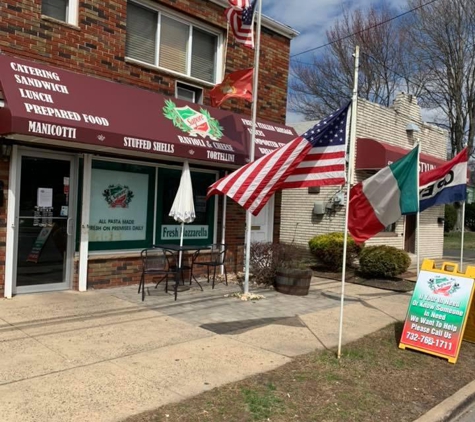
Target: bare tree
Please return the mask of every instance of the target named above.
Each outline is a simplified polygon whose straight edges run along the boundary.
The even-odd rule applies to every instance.
[[[418,64],[409,57],[411,39],[407,34],[403,20],[390,20],[398,13],[386,4],[379,8],[359,9],[351,13],[347,10],[327,33],[328,42],[334,42],[320,54],[314,56],[313,63],[303,63],[297,59],[292,62],[291,70],[293,77],[290,82],[290,109],[303,114],[309,120],[319,118],[338,108],[350,99],[353,83],[353,54],[355,45],[359,45],[361,52],[359,74],[359,97],[387,106],[391,104],[397,91],[403,90],[419,96],[422,91],[422,81],[417,80],[423,73]]]
[[[475,0],[439,0],[426,5],[427,0],[409,0],[409,4],[412,8],[416,8],[409,27],[409,33],[414,43],[413,54],[413,60],[419,62],[424,69],[427,77],[422,105],[427,108],[440,110],[440,123],[445,123],[449,131],[452,156],[462,150],[466,144],[472,153],[475,134]]]

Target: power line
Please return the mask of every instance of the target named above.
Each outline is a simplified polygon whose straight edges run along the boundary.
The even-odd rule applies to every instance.
[[[294,57],[313,51],[326,47],[335,43],[346,39],[377,27],[399,18],[415,11],[421,8],[433,3],[438,0],[431,0],[426,3],[409,10],[386,20],[374,25],[348,35],[329,42],[325,44],[304,51],[290,56],[291,60]]]

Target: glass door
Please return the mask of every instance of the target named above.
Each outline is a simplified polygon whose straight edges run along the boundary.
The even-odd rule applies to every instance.
[[[20,178],[19,185],[19,200],[16,207],[16,275],[15,279],[16,293],[20,293],[66,289],[71,288],[71,269],[74,226],[71,187],[74,186],[72,178],[74,162],[72,157],[53,154],[33,153],[21,153],[19,157]]]

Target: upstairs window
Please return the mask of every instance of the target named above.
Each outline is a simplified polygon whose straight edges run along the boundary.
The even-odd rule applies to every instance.
[[[73,25],[77,25],[77,18],[78,0],[42,0],[42,6],[41,10],[41,14]]]
[[[176,86],[175,97],[179,99],[195,103],[202,104],[203,94],[203,90],[202,88],[176,81]]]
[[[217,74],[220,67],[218,63],[220,55],[220,35],[159,11],[151,9],[129,2],[127,8],[126,57],[133,59],[207,82],[214,83],[221,77]]]

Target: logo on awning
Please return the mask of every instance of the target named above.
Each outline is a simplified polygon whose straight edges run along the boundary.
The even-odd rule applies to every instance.
[[[223,135],[223,127],[219,124],[218,120],[213,118],[207,110],[200,108],[200,112],[197,111],[188,106],[181,107],[177,107],[175,103],[170,100],[166,100],[163,110],[164,116],[172,121],[174,126],[193,137],[200,136],[203,138],[209,137],[215,141],[219,140]]]

